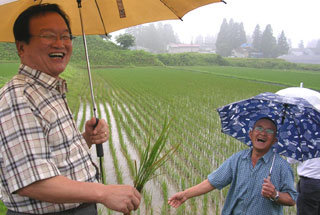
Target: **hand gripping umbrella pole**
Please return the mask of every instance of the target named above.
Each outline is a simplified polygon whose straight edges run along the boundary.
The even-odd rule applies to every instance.
[[[99,120],[97,116],[96,104],[95,101],[94,97],[92,80],[91,73],[90,64],[88,54],[87,44],[84,30],[83,23],[82,15],[81,10],[82,6],[81,5],[81,0],[77,0],[79,11],[80,19],[82,34],[83,41],[84,45],[86,60],[88,73],[90,89],[92,102],[93,110],[94,117],[96,118],[96,124],[93,126],[96,127],[97,125]],[[103,148],[102,144],[96,144],[96,150],[98,159],[99,157],[100,169],[100,178],[102,183],[104,184],[106,183],[105,181],[103,165],[103,157],[104,155]]]

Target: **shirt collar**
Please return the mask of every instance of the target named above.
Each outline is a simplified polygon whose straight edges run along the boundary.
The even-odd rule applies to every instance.
[[[273,147],[271,147],[269,151],[263,156],[262,157],[261,159],[266,163],[268,163],[272,158],[274,153],[273,151]],[[248,148],[244,154],[243,154],[242,158],[245,159],[247,158],[251,160],[252,148],[249,149]]]
[[[23,64],[21,64],[19,68],[19,74],[23,74],[24,75],[41,85],[49,90],[56,89],[59,93],[64,94],[68,91],[67,88],[67,84],[65,80],[60,78],[55,78],[45,73],[38,70],[33,69]]]

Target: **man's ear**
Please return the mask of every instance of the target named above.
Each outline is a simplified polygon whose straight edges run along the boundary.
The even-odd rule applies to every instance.
[[[24,51],[24,47],[26,43],[22,41],[17,41],[15,42],[17,50],[19,57],[21,57],[23,55]]]
[[[278,143],[278,140],[275,136],[274,138],[274,141],[272,145],[276,143],[277,141]]]

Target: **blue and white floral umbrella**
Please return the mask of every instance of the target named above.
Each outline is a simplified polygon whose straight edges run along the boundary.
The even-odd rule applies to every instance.
[[[293,158],[297,160],[302,161],[313,158],[320,157],[320,112],[315,109],[309,102],[304,99],[295,97],[287,97],[267,92],[253,97],[249,99],[233,103],[217,109],[220,116],[222,129],[222,132],[231,136],[250,146],[253,146],[249,137],[249,132],[253,127],[254,123],[259,119],[263,117],[268,117],[274,120],[277,125],[278,134],[277,135],[278,141],[274,146],[274,150],[278,153],[287,157]]]

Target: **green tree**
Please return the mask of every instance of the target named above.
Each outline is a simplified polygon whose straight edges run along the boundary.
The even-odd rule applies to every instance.
[[[261,45],[262,33],[260,29],[260,25],[258,24],[257,24],[253,33],[252,38],[252,45],[255,50],[255,51],[259,51],[260,53],[261,49]]]
[[[286,37],[284,33],[284,31],[282,31],[278,39],[278,40],[277,44],[278,56],[286,54],[288,54],[289,49],[289,45]]]
[[[160,36],[161,47],[161,51],[166,51],[167,47],[170,43],[178,43],[179,41],[178,37],[175,33],[172,26],[173,25],[167,24],[162,25],[162,23],[159,23],[157,27],[159,36]]]
[[[246,43],[246,35],[244,29],[243,23],[231,22],[230,21],[230,26],[229,26],[231,33],[229,40],[231,41],[232,45],[232,49],[235,49],[239,47],[244,43]]]
[[[219,55],[224,56],[230,56],[231,54],[232,49],[232,45],[230,42],[230,34],[229,25],[226,19],[223,19],[223,21],[220,27],[220,30],[217,37],[216,46],[216,51]]]
[[[277,46],[276,39],[273,35],[273,31],[271,26],[272,25],[268,24],[265,29],[262,35],[261,42],[261,52],[262,52],[264,57],[268,58],[272,58],[277,56]]]
[[[127,49],[135,44],[135,37],[133,35],[129,34],[121,34],[116,37],[116,41],[122,48]]]
[[[232,50],[237,48],[239,47],[244,43],[246,43],[246,36],[243,25],[242,23],[238,23],[233,21],[233,19],[230,19],[229,24],[226,19],[224,19],[217,37],[216,44],[217,53],[221,55],[222,56],[230,56],[232,52]]]

